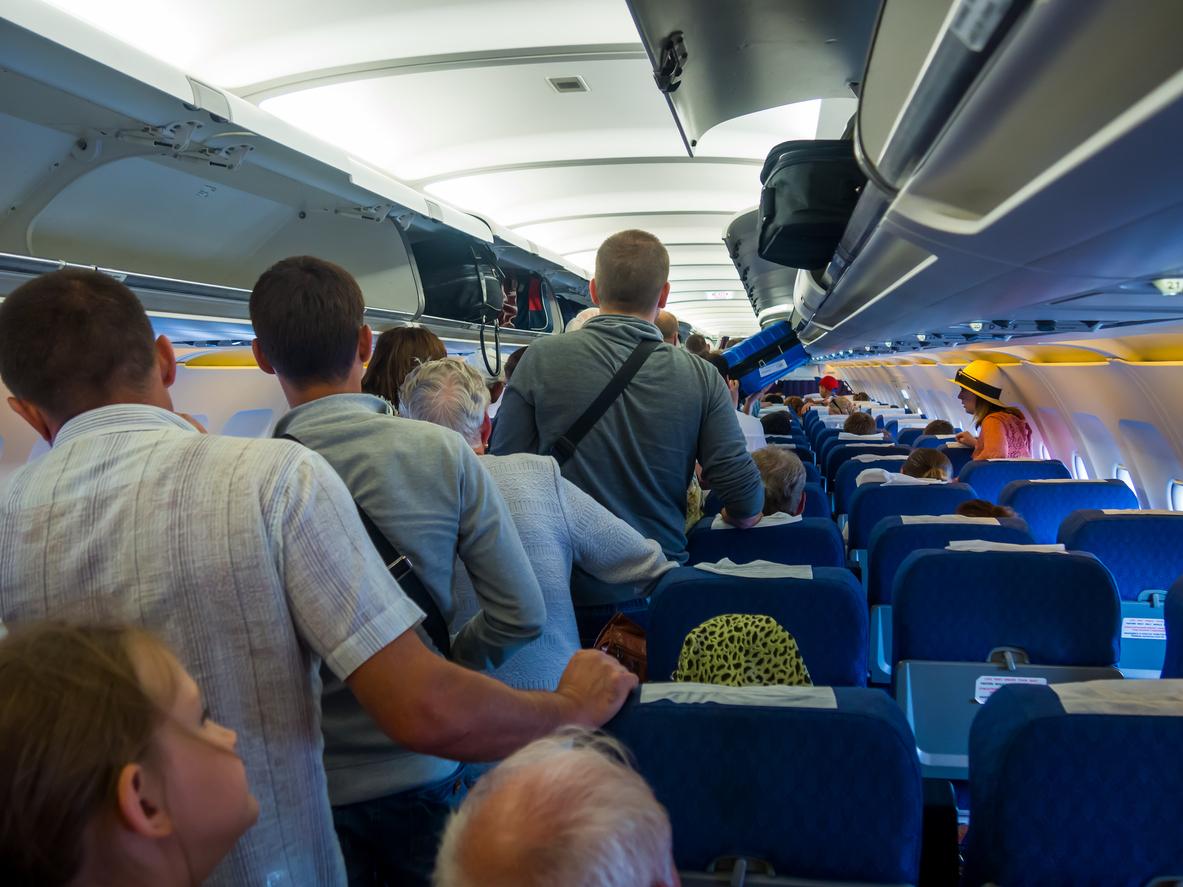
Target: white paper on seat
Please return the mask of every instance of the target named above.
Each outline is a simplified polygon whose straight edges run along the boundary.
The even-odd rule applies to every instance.
[[[886,455],[880,455],[872,453],[867,453],[854,456],[849,461],[865,463],[875,461],[906,461],[909,457],[906,455],[898,455],[894,454]]]
[[[893,416],[885,420],[885,422],[895,421],[898,428],[911,427],[926,427],[930,420],[923,417],[915,416],[901,416],[899,417]]]
[[[949,481],[938,478],[919,478],[893,472],[886,475],[885,483],[889,485],[938,485],[950,483]]]
[[[1067,553],[1064,544],[1029,544],[1009,543],[985,540],[959,540],[950,542],[944,550],[953,551],[980,552],[997,551],[1009,551],[1039,553]]]
[[[1183,717],[1183,680],[1104,680],[1054,684],[1050,685],[1068,714],[1110,714]]]
[[[1034,479],[1021,479],[1036,484],[1093,484],[1098,482],[1090,479],[1062,478],[1036,478]]]
[[[792,515],[782,512],[778,512],[771,515],[766,515],[762,517],[759,523],[750,529],[773,527],[796,523],[802,521],[802,515]],[[710,527],[711,530],[738,530],[734,526],[725,522],[721,515],[715,515]]]
[[[738,564],[726,558],[714,563],[701,563],[694,565],[695,569],[720,575],[750,578],[778,578],[813,579],[813,568],[808,565],[786,565],[763,560],[755,560],[748,563]]]
[[[971,448],[969,445],[960,443],[949,443],[944,445],[944,448],[949,449],[960,449],[964,448],[967,449]]]
[[[862,435],[848,432],[841,432],[838,436],[838,440],[843,441],[869,441],[884,442],[884,437],[882,433],[874,433]]]
[[[790,408],[782,404],[770,404],[768,405],[761,405],[760,410],[760,415],[764,415],[777,412],[788,412]]]
[[[1011,458],[991,458],[984,461],[991,462],[1006,462],[1010,463],[1027,462],[1043,462],[1048,460],[1032,457],[1015,457]]]
[[[930,435],[935,439],[945,441],[956,440],[957,434],[949,434],[947,435]]]
[[[685,704],[719,704],[745,706],[784,707],[823,709],[837,709],[836,699],[832,687],[757,686],[751,687],[737,687],[687,682],[647,683],[640,686],[640,704],[668,701]]]
[[[1146,509],[1101,509],[1102,513],[1106,515],[1130,515],[1167,516],[1179,518],[1183,518],[1183,512],[1161,509],[1154,510]]]
[[[948,514],[944,515],[904,515],[899,517],[904,525],[918,524],[963,524],[997,526],[1001,524],[997,518],[964,516],[956,514]]]

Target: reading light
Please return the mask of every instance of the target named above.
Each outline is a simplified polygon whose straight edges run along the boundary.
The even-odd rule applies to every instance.
[[[918,333],[920,334],[916,334],[916,337],[919,342],[924,343],[927,338],[926,334],[922,333]]]
[[[979,321],[969,323],[969,327],[974,333],[981,332],[984,327],[984,323]]]

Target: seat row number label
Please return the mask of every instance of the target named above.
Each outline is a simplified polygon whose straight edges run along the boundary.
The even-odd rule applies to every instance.
[[[1160,618],[1145,618],[1125,617],[1122,621],[1121,639],[1133,639],[1166,641],[1165,619]]]
[[[975,685],[975,693],[974,700],[979,704],[984,704],[992,694],[1002,687],[1011,684],[1044,685],[1048,683],[1047,678],[1009,675],[984,675],[977,678]]]

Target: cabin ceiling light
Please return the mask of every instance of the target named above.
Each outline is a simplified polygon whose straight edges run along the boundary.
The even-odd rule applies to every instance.
[[[734,298],[735,294],[730,291],[717,291],[713,292],[706,292],[704,297],[708,300],[729,300]]]
[[[927,338],[926,334],[922,333],[918,333],[920,334],[916,334],[916,337],[919,342],[924,343]]]
[[[984,323],[979,321],[969,323],[969,327],[974,333],[981,332],[984,327]]]
[[[1152,284],[1162,295],[1171,296],[1183,294],[1183,278],[1163,278],[1153,280]]]
[[[576,75],[570,76],[555,76],[546,78],[547,83],[558,93],[563,94],[584,92],[585,93],[589,91],[586,81],[580,76]]]

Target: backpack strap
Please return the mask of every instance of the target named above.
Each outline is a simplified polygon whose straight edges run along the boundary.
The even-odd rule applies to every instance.
[[[602,391],[585,411],[551,447],[550,454],[562,465],[573,456],[580,442],[621,394],[647,359],[664,342],[646,339],[638,344],[628,358],[613,376]]]
[[[447,624],[435,600],[414,571],[410,558],[399,550],[379,528],[358,501],[354,499],[356,509],[369,538],[389,572],[404,592],[425,614],[422,627],[439,652],[446,658],[450,658],[450,636]],[[279,437],[303,445],[301,441],[293,435],[286,433]]]

